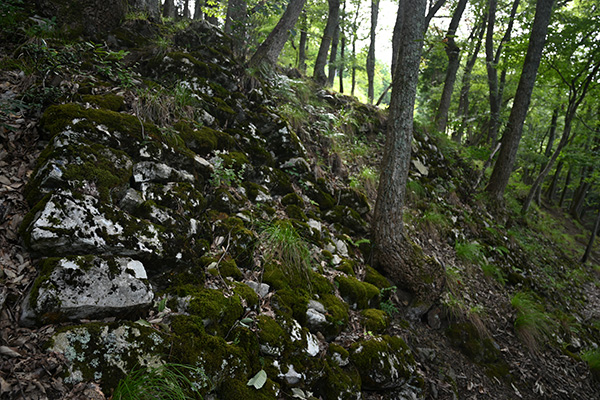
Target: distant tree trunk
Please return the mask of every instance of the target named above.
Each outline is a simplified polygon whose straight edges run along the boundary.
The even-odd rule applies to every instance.
[[[546,197],[548,201],[553,202],[555,197],[557,188],[558,186],[558,182],[562,168],[564,164],[564,160],[560,160],[560,161],[557,165],[553,178],[545,194]]]
[[[498,133],[500,125],[500,114],[502,103],[502,94],[504,85],[505,71],[502,75],[502,84],[498,84],[498,77],[497,66],[500,60],[503,46],[510,38],[513,25],[514,19],[520,0],[514,0],[507,29],[495,53],[493,48],[494,38],[495,17],[497,6],[497,0],[489,0],[488,7],[488,16],[486,40],[485,46],[486,52],[486,67],[488,79],[490,111],[490,122],[488,134],[488,139],[491,145],[490,147],[494,148],[498,139]]]
[[[471,83],[471,74],[478,56],[485,31],[486,23],[484,18],[479,26],[474,29],[471,37],[475,36],[477,28],[479,30],[478,39],[469,57],[465,66],[462,78],[462,83],[460,93],[458,109],[457,114],[461,121],[459,126],[452,136],[452,140],[460,144],[465,131],[465,129],[468,125],[469,109],[469,95]]]
[[[327,82],[327,86],[331,87],[333,86],[336,73],[336,63],[338,48],[340,32],[340,24],[338,19],[338,24],[337,24],[333,34],[331,47],[329,60]]]
[[[300,18],[301,29],[300,27],[299,51],[298,60],[298,69],[304,73],[306,72],[307,65],[306,64],[306,52],[308,37],[307,28],[307,19],[306,15],[303,11]]]
[[[366,69],[368,80],[368,100],[371,105],[374,99],[374,84],[375,64],[375,60],[376,32],[379,9],[379,0],[371,0],[371,15],[370,38],[370,43],[367,56],[366,63]]]
[[[341,36],[340,60],[339,71],[339,89],[340,93],[344,93],[344,81],[345,59],[346,37],[342,31]]]
[[[424,302],[430,302],[439,295],[442,289],[444,276],[441,266],[435,266],[425,262],[413,263],[418,250],[406,240],[403,229],[402,210],[404,204],[405,190],[409,167],[413,132],[413,114],[424,33],[426,0],[402,0],[399,9],[402,31],[399,36],[402,40],[398,50],[397,65],[394,75],[391,102],[389,112],[387,135],[381,167],[381,175],[372,225],[375,248],[375,263],[396,283],[412,293]],[[429,284],[423,281],[422,276],[430,278]]]
[[[329,10],[327,22],[325,27],[315,63],[313,77],[318,84],[325,85],[327,81],[327,77],[325,73],[325,66],[327,62],[327,57],[335,29],[339,21],[340,0],[328,0]]]
[[[573,167],[569,165],[569,169],[563,186],[563,190],[562,190],[560,199],[559,203],[559,207],[562,208],[563,207],[566,196],[570,182],[571,182],[572,172]]]
[[[184,2],[183,9],[183,18],[188,19],[192,18],[191,17],[190,11],[189,8],[189,0],[185,0]]]
[[[354,96],[355,92],[356,82],[356,44],[358,37],[358,24],[359,8],[357,8],[352,25],[352,44],[351,49],[352,47],[351,54],[351,96]]]
[[[195,2],[194,11],[193,20],[200,20],[204,19],[204,15],[202,10],[203,0],[196,0]]]
[[[224,29],[225,33],[230,35],[232,37],[233,53],[236,57],[243,60],[246,52],[247,38],[247,5],[246,0],[229,0],[228,5]]]
[[[581,221],[582,212],[585,199],[589,190],[591,186],[591,182],[587,181],[587,172],[582,175],[580,184],[576,190],[569,210],[569,214],[577,221]]]
[[[598,230],[600,227],[600,208],[599,208],[597,217],[588,242],[585,252],[581,260],[582,263],[586,263],[591,253],[595,240]]]
[[[508,123],[503,138],[499,155],[486,190],[493,199],[499,202],[502,200],[514,164],[522,133],[523,126],[530,102],[531,95],[535,82],[546,37],[547,30],[552,12],[553,0],[538,0],[530,38],[519,82]]]
[[[162,14],[164,18],[175,18],[176,14],[176,10],[174,2],[174,0],[165,0],[163,7],[163,14]]]
[[[456,44],[454,38],[459,23],[465,8],[467,0],[459,0],[450,23],[447,34],[444,40],[446,44],[445,50],[448,58],[448,63],[445,80],[440,102],[436,116],[436,127],[439,132],[445,132],[448,119],[448,112],[450,108],[451,100],[457,73],[460,63],[460,49]]]
[[[552,117],[549,131],[548,140],[544,154],[547,159],[551,156],[554,143],[556,136],[556,130],[559,111],[559,107],[554,109]],[[534,200],[537,204],[541,204],[541,199],[542,185],[539,185],[536,191],[534,196]],[[543,171],[547,164],[547,160],[541,164],[541,171]]]
[[[274,66],[288,38],[289,32],[294,26],[305,4],[306,0],[290,0],[284,13],[275,27],[264,41],[258,48],[250,60],[249,65],[253,67],[257,67],[263,64]]]
[[[584,80],[581,86],[578,87],[572,83],[570,86],[569,101],[566,113],[562,137],[555,151],[544,169],[540,174],[530,189],[529,193],[522,207],[522,213],[526,213],[537,190],[549,172],[562,150],[567,144],[569,140],[573,121],[579,106],[585,97],[591,83],[594,79],[600,68],[600,62],[597,62]],[[591,58],[589,67],[593,67]]]

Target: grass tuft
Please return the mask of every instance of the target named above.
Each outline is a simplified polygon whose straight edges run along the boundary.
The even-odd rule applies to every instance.
[[[199,368],[180,364],[164,364],[157,367],[145,369],[139,369],[131,373],[121,380],[112,395],[112,400],[152,400],[156,399],[167,400],[185,400],[202,398],[199,392],[199,386],[196,380],[198,379],[202,382],[202,386],[210,382],[203,370]]]
[[[305,283],[310,288],[311,253],[307,243],[298,233],[290,222],[286,220],[278,220],[265,228],[260,235],[259,239],[264,249],[264,259],[265,263],[274,262],[289,276],[299,279]]]
[[[514,327],[516,332],[526,346],[532,351],[536,351],[541,341],[550,336],[556,326],[549,314],[545,312],[544,307],[535,300],[532,294],[524,292],[518,292],[511,298],[511,304],[517,311],[517,316],[514,323]]]

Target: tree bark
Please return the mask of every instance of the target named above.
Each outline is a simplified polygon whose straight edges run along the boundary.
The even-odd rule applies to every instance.
[[[371,15],[370,38],[370,43],[367,56],[366,63],[366,69],[368,80],[368,98],[369,104],[373,104],[374,96],[374,86],[375,64],[376,59],[375,58],[376,32],[379,9],[379,0],[371,0]]]
[[[163,14],[162,14],[164,18],[175,18],[176,14],[175,3],[174,5],[174,0],[165,0],[163,7]]]
[[[336,25],[332,39],[329,61],[328,70],[327,80],[327,84],[330,88],[333,86],[336,72],[336,63],[340,32],[340,23],[338,18],[338,24]]]
[[[500,152],[488,184],[486,190],[493,200],[500,202],[503,198],[504,192],[513,168],[522,133],[523,125],[527,113],[541,58],[543,48],[545,43],[547,30],[552,12],[553,0],[539,0],[536,5],[536,10],[529,42],[517,90],[506,129],[503,136]]]
[[[444,279],[443,269],[426,261],[422,254],[408,242],[403,233],[402,209],[404,205],[405,189],[409,169],[413,131],[413,115],[420,60],[424,35],[426,0],[402,0],[399,10],[401,22],[402,31],[399,35],[402,40],[398,50],[397,66],[394,75],[386,141],[381,169],[382,173],[379,184],[372,226],[375,246],[375,264],[398,285],[411,292],[422,301],[430,303],[442,290]],[[425,283],[424,276],[430,277],[429,283]]]
[[[294,26],[305,4],[306,0],[290,0],[286,9],[283,15],[280,19],[275,27],[264,41],[256,50],[249,63],[250,67],[258,67],[265,64],[271,67],[275,65],[280,54],[288,38],[289,32]]]
[[[203,0],[196,0],[195,2],[194,11],[193,20],[200,20],[204,19],[204,15],[202,10]]]
[[[342,30],[341,35],[341,43],[340,54],[339,77],[339,89],[340,93],[344,93],[344,82],[345,60],[346,37],[343,31]]]
[[[306,53],[308,37],[307,26],[307,19],[306,15],[303,11],[300,20],[301,26],[299,43],[299,47],[298,52],[299,50],[298,61],[298,69],[304,73],[306,72],[307,65],[306,64]]]
[[[457,73],[460,62],[460,48],[458,47],[454,38],[459,23],[468,0],[459,0],[450,23],[447,34],[444,40],[446,44],[445,50],[448,58],[448,65],[446,71],[446,76],[438,110],[436,114],[436,127],[439,132],[445,132],[448,119],[448,112],[450,108],[451,100]]]
[[[582,263],[586,263],[589,258],[591,254],[597,233],[597,232],[600,227],[600,208],[598,211],[598,215],[591,233],[590,238],[584,254],[581,260]]]
[[[591,186],[591,182],[587,181],[587,173],[582,176],[582,180],[575,193],[569,210],[569,214],[577,221],[581,222],[581,219],[584,202],[588,192]]]
[[[332,40],[335,28],[339,21],[339,16],[340,0],[328,0],[329,9],[327,21],[315,63],[313,77],[318,84],[325,85],[327,81],[327,77],[325,73],[325,66],[327,61],[327,57]]]

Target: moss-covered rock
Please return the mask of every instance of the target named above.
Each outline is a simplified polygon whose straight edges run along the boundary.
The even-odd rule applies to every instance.
[[[324,364],[323,378],[318,383],[316,392],[323,400],[357,400],[362,398],[361,389],[361,379],[357,370],[351,365],[345,368],[340,367],[335,360],[328,359]]]
[[[83,95],[82,98],[83,101],[89,103],[98,107],[104,109],[117,112],[122,111],[124,104],[124,97],[120,96],[109,93],[101,95]]]
[[[100,381],[104,392],[109,393],[116,387],[120,379],[124,378],[131,370],[146,366],[157,366],[163,362],[162,355],[168,354],[168,340],[164,335],[152,328],[129,322],[107,323],[90,323],[78,326],[63,328],[54,335],[47,345],[48,351],[56,352],[62,354],[67,361],[65,383],[75,384],[84,381]]]
[[[452,345],[458,348],[471,360],[485,368],[487,376],[501,378],[506,378],[509,374],[509,366],[503,358],[498,345],[489,337],[482,336],[473,324],[469,322],[454,323],[447,328],[446,333]]]
[[[353,277],[340,276],[335,278],[335,282],[338,284],[341,296],[350,304],[352,308],[364,309],[372,306],[376,306],[379,299],[380,290],[370,283],[363,282]]]
[[[398,388],[407,385],[422,387],[423,381],[416,371],[416,365],[413,356],[405,342],[400,337],[392,336],[380,336],[354,343],[350,348],[350,358],[352,362],[358,370],[361,377],[363,390],[382,390]]]
[[[367,266],[364,281],[369,283],[375,286],[380,289],[388,288],[392,286],[388,279],[386,278],[371,266]]]
[[[382,333],[388,328],[389,324],[389,315],[385,312],[381,310],[377,309],[365,309],[360,312],[362,319],[362,324],[366,330],[375,333]]]

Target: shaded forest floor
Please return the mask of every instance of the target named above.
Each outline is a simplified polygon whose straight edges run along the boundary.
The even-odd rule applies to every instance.
[[[581,356],[595,350],[600,340],[599,252],[595,252],[591,263],[581,266],[578,262],[589,234],[554,207],[537,208],[525,219],[515,213],[521,195],[515,191],[508,194],[507,209],[495,210],[487,207],[485,199],[473,193],[474,163],[444,138],[429,134],[420,126],[415,135],[414,163],[408,188],[405,218],[408,236],[423,248],[425,254],[438,260],[446,268],[448,285],[443,297],[422,320],[405,319],[410,304],[399,289],[391,299],[393,321],[387,333],[404,338],[416,356],[420,372],[425,381],[427,399],[593,399],[600,398],[600,385]],[[36,276],[36,270],[18,235],[18,228],[28,208],[23,196],[23,189],[44,144],[39,139],[37,130],[38,116],[16,111],[2,113],[0,136],[0,260],[2,264],[0,298],[0,398],[47,399],[105,399],[95,384],[83,383],[73,388],[62,382],[64,360],[55,354],[44,352],[44,344],[60,326],[53,324],[30,330],[19,326],[20,304]],[[351,125],[345,108],[315,99],[310,82],[296,81],[305,87],[301,103],[320,103],[337,121],[333,129],[345,135],[337,136],[314,130],[310,132],[313,142],[306,144],[314,161],[324,160],[323,176],[332,181],[352,182],[374,202],[376,180],[367,171],[376,171],[383,145],[383,130],[375,137],[351,136],[345,125]],[[29,84],[26,77],[14,71],[1,71],[2,95],[16,98]],[[301,133],[320,118],[318,113],[306,111],[295,122],[292,108],[286,115]],[[349,343],[370,335],[357,323],[350,322],[338,340]],[[337,102],[352,102],[348,98],[324,91]],[[528,308],[513,300],[522,294],[528,301]],[[524,316],[534,320],[533,324],[515,325]],[[365,393],[367,399],[387,398],[380,394]],[[292,95],[300,98],[300,88]],[[359,316],[351,312],[351,320]]]

